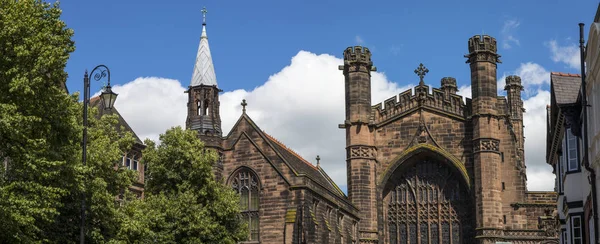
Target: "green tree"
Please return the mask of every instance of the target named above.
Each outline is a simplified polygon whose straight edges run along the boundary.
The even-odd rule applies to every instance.
[[[52,226],[61,206],[61,201],[74,186],[74,182],[65,179],[74,179],[77,175],[76,167],[79,145],[73,141],[80,138],[81,128],[76,118],[80,110],[75,96],[69,96],[63,89],[67,74],[63,71],[69,55],[74,49],[74,44],[71,39],[73,32],[59,19],[61,11],[58,7],[39,1],[0,0],[0,162],[4,162],[0,183],[0,243],[26,243],[41,242],[46,239],[44,231]]]
[[[60,19],[61,11],[58,4],[50,4],[37,0],[0,0],[0,243],[76,243],[79,238],[81,195],[85,194],[87,201],[86,239],[88,243],[104,243],[116,236],[121,223],[115,197],[129,186],[135,174],[116,163],[133,143],[133,135],[126,133],[117,133],[115,129],[117,122],[116,116],[104,116],[100,119],[96,119],[97,110],[92,109],[90,116],[89,140],[87,166],[83,168],[81,160],[82,119],[82,104],[78,102],[78,94],[69,95],[64,88],[67,75],[64,70],[69,54],[74,51],[73,32]]]
[[[197,243],[235,243],[244,239],[247,235],[244,224],[239,218],[239,197],[230,189],[216,181],[212,172],[212,167],[217,159],[216,153],[210,150],[205,150],[204,144],[199,140],[195,131],[184,130],[180,127],[173,127],[160,136],[160,144],[156,144],[152,141],[146,140],[147,147],[143,153],[143,162],[148,165],[145,199],[128,202],[121,210],[124,219],[118,237],[114,242]]]

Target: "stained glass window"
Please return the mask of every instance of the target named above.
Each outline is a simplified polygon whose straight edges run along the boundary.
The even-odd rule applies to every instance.
[[[386,206],[389,238],[392,244],[407,243],[414,244],[418,243],[431,244],[450,243],[455,244],[463,241],[472,239],[471,233],[461,233],[461,226],[469,226],[474,220],[471,212],[472,208],[466,190],[462,188],[459,179],[449,167],[434,161],[422,161],[391,176],[389,183],[385,187],[384,195],[387,202]]]
[[[259,205],[260,207],[259,198],[259,189],[257,177],[253,172],[248,169],[243,169],[238,171],[233,175],[231,183],[232,188],[240,195],[240,204],[241,214],[244,221],[247,221],[249,230],[248,241],[259,241]]]
[[[410,239],[409,237],[410,243],[417,243],[417,231],[416,224],[414,223],[409,223],[409,233]]]
[[[429,243],[429,239],[428,234],[429,233],[427,223],[423,222],[420,225],[420,229],[421,243],[423,244],[427,244]]]
[[[448,241],[449,243],[450,237],[450,231],[449,224],[447,222],[443,222],[442,225],[442,239],[444,242]]]
[[[437,223],[432,223],[430,227],[431,239],[431,244],[438,244],[439,242],[439,232],[438,228],[439,228]]]
[[[397,227],[395,223],[391,223],[389,226],[390,242],[392,244],[396,244],[398,243],[397,236]]]
[[[457,222],[453,222],[452,225],[452,239],[453,243],[460,243],[460,228],[458,223]]]
[[[399,225],[400,241],[400,243],[408,243],[407,240],[408,239],[407,236],[406,224],[402,223],[400,224]]]

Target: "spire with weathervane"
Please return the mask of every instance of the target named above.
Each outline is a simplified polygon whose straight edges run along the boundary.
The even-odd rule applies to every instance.
[[[199,45],[191,81],[187,91],[188,95],[188,110],[186,124],[186,128],[198,131],[198,135],[205,143],[209,147],[220,147],[220,139],[222,135],[221,126],[221,122],[219,110],[220,105],[219,100],[219,94],[222,90],[218,89],[214,67],[208,42],[208,38],[206,32],[206,15],[207,11],[204,7],[202,10],[203,17],[202,32]]]
[[[203,16],[202,33],[198,50],[192,78],[190,86],[206,85],[208,86],[217,85],[216,75],[215,74],[214,67],[210,50],[206,30],[206,13],[208,12],[205,7],[202,10]]]

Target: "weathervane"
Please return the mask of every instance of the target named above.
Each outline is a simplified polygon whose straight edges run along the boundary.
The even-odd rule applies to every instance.
[[[203,9],[201,11],[203,15],[203,25],[206,25],[206,14],[208,11],[207,12],[206,7],[203,7]]]
[[[420,84],[424,83],[423,77],[424,79],[424,77],[429,71],[421,62],[418,68],[414,70],[414,73],[418,75],[420,78]]]

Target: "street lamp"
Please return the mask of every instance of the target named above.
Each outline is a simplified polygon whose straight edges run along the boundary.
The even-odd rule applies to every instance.
[[[99,81],[106,77],[107,79],[107,85],[103,87],[100,97],[104,109],[112,109],[115,101],[118,94],[114,93],[111,88],[110,83],[110,72],[108,68],[104,65],[97,65],[91,72],[88,77],[87,69],[85,72],[84,77],[84,95],[83,106],[84,104],[83,113],[83,127],[82,158],[83,166],[86,166],[87,134],[88,120],[87,115],[88,109],[88,105],[90,101],[90,82],[89,77],[93,77],[94,80]],[[82,193],[81,200],[81,215],[80,238],[80,243],[84,244],[85,234],[85,210],[86,206],[85,195],[86,194]]]

